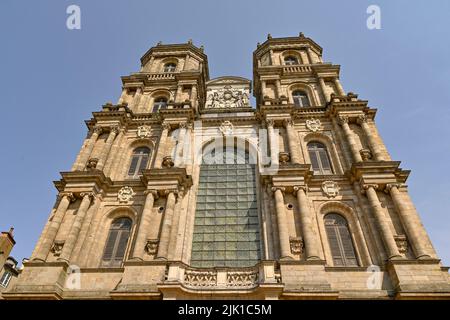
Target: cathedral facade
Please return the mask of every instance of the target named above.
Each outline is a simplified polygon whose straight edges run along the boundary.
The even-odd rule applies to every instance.
[[[2,297],[9,299],[356,299],[414,299],[450,297],[450,283],[447,268],[442,266],[408,194],[406,182],[409,174],[387,151],[375,125],[375,110],[353,93],[345,92],[339,80],[340,66],[322,61],[322,47],[301,33],[297,37],[269,38],[253,52],[253,80],[232,76],[209,79],[208,60],[203,49],[188,43],[167,45],[159,43],[141,57],[141,71],[122,77],[122,92],[117,104],[107,103],[86,122],[88,134],[71,170],[61,173],[61,179],[55,182],[58,198],[33,253],[16,282]],[[251,107],[251,93],[255,98],[257,106]]]

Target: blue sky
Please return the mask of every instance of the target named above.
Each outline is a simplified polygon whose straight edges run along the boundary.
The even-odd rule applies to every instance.
[[[14,225],[17,244],[12,254],[19,260],[30,255],[53,205],[57,194],[52,181],[60,179],[59,172],[69,170],[86,134],[85,121],[107,101],[116,102],[121,90],[120,76],[139,70],[139,57],[160,40],[164,43],[180,43],[192,39],[197,46],[204,45],[209,59],[210,76],[235,75],[252,79],[252,54],[257,42],[264,42],[268,32],[274,37],[295,36],[301,31],[324,47],[324,60],[341,65],[341,80],[346,91],[353,91],[378,110],[376,122],[393,159],[402,161],[402,168],[412,170],[408,183],[411,195],[434,244],[445,265],[450,265],[450,174],[449,165],[450,107],[450,38],[449,1],[351,1],[137,1],[102,1],[98,0],[40,1],[1,0],[0,5],[0,32],[1,36],[0,69],[1,106],[3,119],[0,132],[2,138],[0,164],[2,171],[0,189],[0,230],[5,231]],[[66,25],[66,9],[71,3],[81,7],[81,30],[67,30]],[[369,30],[366,26],[366,9],[371,3],[381,7],[381,30]]]

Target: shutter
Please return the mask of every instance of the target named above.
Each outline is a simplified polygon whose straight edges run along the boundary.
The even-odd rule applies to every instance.
[[[335,266],[340,266],[344,265],[344,261],[340,246],[339,245],[338,235],[336,226],[332,225],[327,225],[326,228],[329,244],[333,260]]]
[[[139,166],[138,172],[136,173],[141,173],[141,171],[146,169],[147,167],[148,159],[148,155],[144,154],[145,155],[141,155],[141,160]]]
[[[320,169],[318,159],[318,153],[313,150],[309,150],[309,154],[312,166],[314,172],[320,172]]]
[[[113,255],[114,249],[118,234],[119,231],[117,230],[110,230],[108,238],[104,251],[103,257],[102,261],[107,262],[111,260]]]
[[[310,105],[308,97],[306,95],[302,95],[300,96],[301,98],[301,106],[304,107],[309,107]]]
[[[328,154],[326,149],[320,149],[318,152],[322,169],[322,173],[329,174],[327,173],[332,173],[331,166],[329,159]]]
[[[348,226],[344,225],[340,225],[342,226],[339,226],[339,232],[341,239],[343,252],[346,263],[346,265],[356,266],[357,265],[357,261],[351,236],[349,232]]]
[[[134,176],[136,172],[136,169],[139,158],[138,156],[133,156],[132,159],[130,167],[128,173],[129,176]]]
[[[128,241],[129,235],[129,230],[121,230],[119,236],[118,242],[117,249],[114,256],[114,260],[118,260],[122,261],[124,257]]]

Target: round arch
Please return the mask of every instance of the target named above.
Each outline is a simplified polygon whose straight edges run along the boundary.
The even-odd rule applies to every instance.
[[[292,93],[298,90],[300,91],[304,91],[308,96],[308,98],[310,102],[311,107],[313,107],[319,105],[318,101],[319,101],[318,97],[316,96],[315,92],[312,87],[308,84],[303,82],[297,82],[288,86],[288,98],[290,103],[294,103],[292,95]]]
[[[316,132],[310,132],[304,136],[303,141],[303,147],[305,151],[305,157],[308,163],[311,163],[311,160],[309,156],[308,149],[308,143],[313,142],[317,142],[322,143],[326,147],[331,160],[333,169],[336,174],[343,174],[344,172],[340,162],[335,142],[327,135],[322,133]]]

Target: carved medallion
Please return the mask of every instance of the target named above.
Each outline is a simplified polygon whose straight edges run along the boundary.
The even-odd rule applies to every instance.
[[[408,249],[408,243],[407,239],[405,235],[401,234],[402,235],[395,235],[394,237],[400,254],[404,255],[407,253]]]
[[[123,186],[119,191],[117,197],[120,203],[121,202],[127,202],[131,200],[135,194],[132,188],[128,186]]]
[[[309,130],[313,132],[317,132],[321,127],[321,123],[319,119],[309,119],[307,120],[306,121],[306,126]]]
[[[145,249],[148,254],[150,255],[154,255],[157,253],[158,245],[159,242],[158,239],[148,239],[146,245]]]
[[[326,197],[332,198],[336,197],[339,193],[340,188],[339,187],[337,183],[333,181],[324,181],[322,184],[322,191],[328,196]]]
[[[226,136],[231,135],[233,132],[233,128],[234,130],[233,124],[229,121],[228,120],[223,122],[222,123],[219,128],[219,129],[225,137]]]
[[[290,245],[291,253],[296,254],[302,254],[303,252],[304,245],[303,240],[301,237],[290,237]]]
[[[150,127],[146,125],[142,125],[144,126],[139,126],[137,132],[137,136],[140,138],[146,138],[150,137],[151,133]]]
[[[64,245],[64,241],[60,241],[56,240],[55,241],[52,246],[50,250],[54,255],[55,256],[60,256],[62,249]]]

